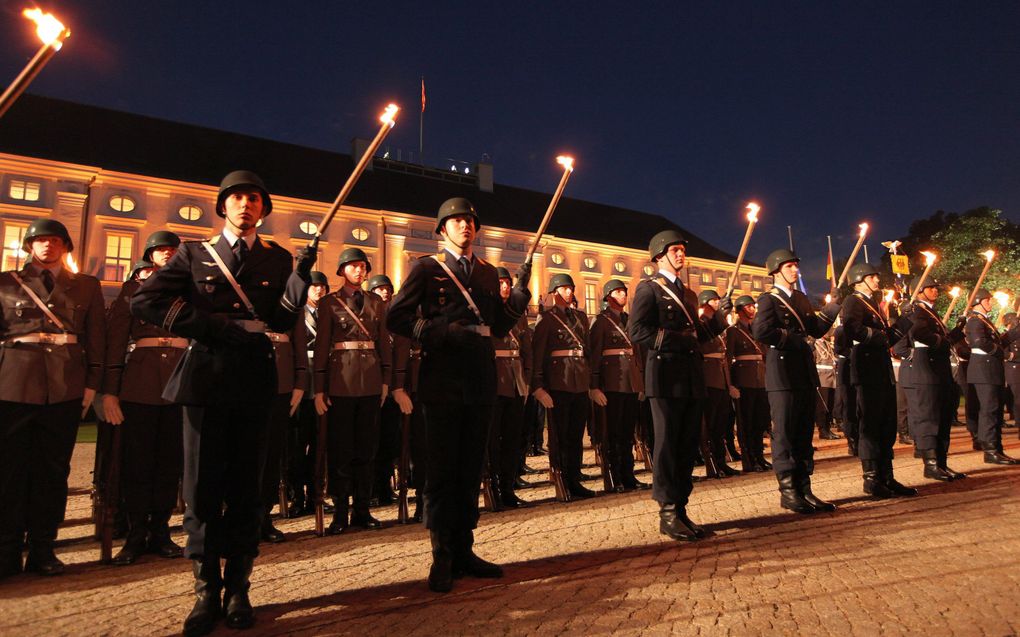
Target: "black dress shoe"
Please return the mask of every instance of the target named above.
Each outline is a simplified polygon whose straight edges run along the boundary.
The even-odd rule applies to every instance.
[[[696,525],[687,518],[686,513],[677,509],[676,505],[664,505],[660,510],[660,533],[665,535],[675,540],[692,542],[702,538],[705,534],[704,530],[700,527]]]
[[[893,493],[889,489],[884,480],[878,461],[874,461],[862,460],[863,480],[863,489],[866,494],[879,499],[887,499],[893,497]]]
[[[54,576],[63,574],[65,569],[64,563],[56,557],[53,551],[53,546],[52,542],[45,542],[31,544],[25,564],[25,572],[34,572],[46,576]]]
[[[948,482],[954,479],[949,472],[945,470],[940,466],[937,452],[933,449],[927,449],[925,450],[917,450],[917,452],[923,458],[924,466],[923,474],[925,478],[940,481]]]
[[[972,441],[972,450],[977,451],[981,451],[984,449],[983,448],[979,442],[975,439],[973,440]]]
[[[888,490],[896,497],[912,497],[918,494],[917,490],[902,484],[895,480],[896,479],[890,474],[885,477],[885,484]]]
[[[986,464],[1005,465],[1010,466],[1020,464],[1020,459],[1013,458],[998,450],[985,450],[984,455],[984,461]]]
[[[140,538],[131,537],[129,533],[129,537],[118,553],[112,558],[111,563],[117,565],[123,566],[132,564],[146,552],[146,542],[144,537]]]
[[[250,576],[252,571],[254,558],[246,556],[227,559],[223,574],[224,588],[223,604],[227,627],[238,629],[246,629],[255,624],[255,613],[249,599],[248,592],[250,588]]]
[[[832,432],[830,428],[820,428],[819,431],[819,439],[824,440],[836,440],[842,437],[836,434],[837,433]]]
[[[539,474],[544,473],[542,470],[533,468],[529,466],[525,463],[522,463],[521,473],[525,475],[535,475]]]
[[[513,488],[515,489],[528,488],[531,484],[523,480],[519,477],[516,477],[513,483]]]
[[[453,557],[452,562],[452,572],[454,579],[465,575],[478,578],[500,578],[504,575],[502,568],[498,565],[487,561],[477,556],[473,551],[473,531],[469,529],[451,532],[451,545]]]
[[[593,498],[597,495],[595,492],[583,486],[580,483],[576,482],[568,485],[567,489],[570,495],[574,499],[586,499]]]
[[[502,497],[502,503],[504,507],[513,509],[522,508],[526,508],[530,506],[528,502],[521,499],[512,491],[508,492],[504,491]]]
[[[366,513],[353,515],[350,521],[350,526],[356,526],[370,530],[377,530],[382,528],[382,523],[377,519],[368,513]]]
[[[334,511],[332,519],[325,531],[325,534],[333,536],[339,535],[346,531],[348,527],[348,517],[346,511],[338,512]]]
[[[261,539],[266,542],[275,544],[286,541],[286,537],[284,533],[275,527],[267,517],[262,526],[260,533]]]
[[[221,612],[221,598],[222,580],[220,575],[219,558],[207,560],[193,560],[192,563],[195,580],[195,587],[196,601],[190,613],[184,622],[183,633],[185,637],[196,637],[208,634],[213,630]]]
[[[804,500],[819,512],[832,512],[836,510],[836,506],[832,503],[823,500],[814,495],[811,488],[810,475],[802,471],[797,474],[797,487]]]
[[[722,476],[727,477],[732,476],[736,476],[741,474],[741,472],[725,463],[717,463],[717,470]]]

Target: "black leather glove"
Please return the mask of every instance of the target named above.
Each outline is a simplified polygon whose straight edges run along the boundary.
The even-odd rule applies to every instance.
[[[514,287],[523,288],[527,288],[531,278],[532,267],[532,263],[530,260],[522,264],[518,272],[518,279]]]
[[[250,344],[252,334],[245,330],[239,325],[228,320],[223,327],[216,332],[216,338],[219,344],[232,348],[241,348]]]
[[[733,304],[731,294],[728,294],[720,298],[719,310],[724,313],[730,312],[733,308]]]
[[[309,280],[312,269],[317,260],[317,248],[307,246],[297,250],[297,259],[295,268],[295,272],[304,280]]]
[[[966,325],[966,318],[962,316],[958,318],[954,329],[962,331]]]

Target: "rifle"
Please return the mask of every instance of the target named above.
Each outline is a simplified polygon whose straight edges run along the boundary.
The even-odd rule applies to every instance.
[[[400,454],[397,469],[398,505],[398,523],[403,524],[409,523],[408,500],[408,489],[410,473],[410,443],[411,415],[402,415],[400,429],[401,441]]]
[[[550,480],[554,486],[555,496],[558,501],[564,502],[568,502],[572,500],[569,491],[566,486],[562,473],[560,452],[557,429],[553,422],[552,413],[552,409],[544,409],[547,421],[548,441],[548,454],[549,462]]]
[[[101,521],[100,528],[100,561],[108,564],[112,558],[112,547],[116,515],[120,497],[120,488],[121,426],[112,426],[110,437],[109,460],[104,481],[104,485],[99,512]]]
[[[328,424],[327,415],[318,416],[318,424],[316,452],[314,474],[315,496],[315,534],[322,538],[325,534],[325,524],[324,520],[327,483],[327,456],[326,452],[327,442],[327,430]]]
[[[288,503],[288,486],[287,477],[288,461],[287,463],[288,450],[286,445],[284,445],[280,460],[280,476],[278,486],[278,502],[281,518],[286,519],[290,517]]]
[[[599,438],[598,442],[594,444],[596,453],[596,458],[601,470],[604,491],[609,494],[615,490],[615,485],[611,469],[611,462],[608,458],[607,452],[609,448],[609,435],[606,409],[597,405],[592,401],[591,403],[593,410],[592,416],[595,420]]]
[[[102,532],[102,512],[104,505],[103,500],[105,493],[105,482],[109,457],[110,430],[112,426],[104,422],[99,418],[97,424],[97,437],[94,464],[92,489],[90,494],[91,502],[91,516],[94,526],[94,538],[100,541]]]
[[[488,469],[488,453],[486,453],[483,466],[482,485],[482,490],[483,504],[486,509],[491,512],[499,511],[498,505],[492,484],[491,475]]]

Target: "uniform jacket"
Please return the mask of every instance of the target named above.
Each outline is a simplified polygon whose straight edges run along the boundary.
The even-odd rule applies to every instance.
[[[18,274],[64,325],[68,332],[77,335],[78,342],[74,344],[15,343],[8,340],[12,337],[40,332],[58,334],[62,333],[7,271],[0,275],[0,400],[28,404],[50,404],[81,399],[86,388],[97,390],[101,389],[105,349],[105,329],[104,304],[99,282],[96,278],[62,269],[56,277],[52,293],[47,293],[39,269],[29,263]]]
[[[592,325],[589,335],[589,366],[591,370],[591,388],[597,388],[605,392],[636,393],[643,392],[643,362],[640,351],[627,334],[626,327],[629,317],[625,311],[619,315],[608,309],[598,315]],[[606,350],[627,350],[625,355],[605,355]]]
[[[807,339],[820,337],[829,331],[834,319],[836,305],[828,306],[819,313],[814,312],[807,296],[798,290],[792,290],[792,297],[778,287],[774,287],[769,293],[762,294],[757,300],[758,311],[752,323],[752,336],[766,347],[766,390],[773,391],[814,388],[820,386],[812,348]]]
[[[1020,383],[1020,322],[1008,330],[1003,335],[1003,339],[1006,344],[1007,349],[1005,353],[1005,380],[1011,387]]]
[[[309,357],[307,347],[308,338],[306,325],[303,320],[298,319],[291,331],[285,334],[286,340],[278,338],[275,333],[271,338],[275,357],[278,381],[277,394],[291,394],[294,389],[300,389],[306,394],[310,393]]]
[[[576,393],[587,392],[591,383],[591,370],[589,364],[588,342],[589,326],[586,316],[578,310],[555,305],[546,311],[536,325],[533,340],[533,359],[531,385],[531,392],[540,389]],[[559,350],[572,350],[581,354],[572,356],[553,356],[552,353]]]
[[[135,347],[135,343],[144,338],[174,338],[173,334],[147,321],[131,315],[130,306],[131,298],[141,285],[140,281],[132,280],[125,283],[106,313],[107,329],[105,370],[102,392],[117,396],[123,401],[149,405],[165,405],[170,403],[162,398],[162,393],[185,350],[169,346],[153,347]]]
[[[852,352],[852,342],[847,335],[842,325],[838,325],[833,332],[833,349],[835,357],[835,369],[837,386],[847,386],[851,385],[850,360],[850,356]]]
[[[971,312],[966,320],[965,331],[966,339],[971,349],[971,354],[967,369],[967,382],[971,384],[992,384],[1001,386],[1005,384],[1004,365],[1005,352],[1003,340],[991,321],[986,317],[976,312]],[[979,354],[976,350],[981,350],[985,354]]]
[[[851,383],[855,385],[888,384],[895,384],[889,347],[897,339],[896,334],[883,315],[876,302],[855,291],[844,301],[841,314],[845,333],[853,342],[850,360]]]
[[[417,394],[425,402],[472,404],[491,404],[495,402],[496,390],[495,356],[492,339],[461,327],[478,326],[480,322],[451,278],[436,260],[449,263],[454,276],[463,277],[445,250],[437,255],[424,257],[417,261],[392,302],[387,317],[387,327],[392,332],[422,342],[422,358]],[[462,282],[480,312],[482,320],[495,336],[505,336],[527,308],[505,303],[499,293],[498,275],[495,267],[475,255],[469,279]]]
[[[953,344],[962,338],[962,333],[958,330],[948,331],[940,318],[928,305],[921,301],[916,301],[911,309],[910,316],[911,326],[905,340],[909,345],[909,354],[902,359],[899,379],[901,384],[906,386],[950,385],[954,382],[950,354]]]
[[[824,336],[813,340],[813,347],[815,364],[819,377],[820,387],[827,388],[836,388],[836,357],[832,343],[829,339]]]
[[[532,336],[526,317],[522,316],[516,325],[503,337],[492,336],[495,351],[500,352],[507,352],[511,356],[499,356],[495,359],[497,375],[497,395],[503,397],[526,397],[529,392],[529,384],[532,372]]]
[[[220,334],[230,321],[254,319],[201,242],[184,242],[170,261],[146,280],[131,299],[131,313],[172,333],[193,340],[164,390],[163,398],[185,405],[207,405],[246,401],[251,394],[276,395],[278,387],[273,350],[268,337],[255,338],[249,346],[235,346],[223,341]],[[231,248],[221,234],[209,240],[252,303],[258,318],[273,332],[287,332],[292,329],[303,307],[308,284],[293,270],[293,260],[289,252],[273,242],[257,237],[243,265],[237,267]]]
[[[722,333],[714,338],[699,345],[704,358],[705,380],[706,387],[718,389],[726,389],[730,386],[726,342]],[[701,321],[705,321],[703,316]]]
[[[417,390],[422,357],[421,343],[398,334],[391,334],[393,342],[393,367],[392,371],[393,379],[392,388],[403,388],[409,395],[414,396]]]
[[[750,333],[750,324],[738,321],[733,325],[728,327],[725,333],[727,355],[730,362],[730,375],[731,381],[735,387],[765,389],[765,359],[763,349],[752,337]],[[739,357],[757,357],[756,359],[738,358]]]
[[[700,344],[712,340],[727,327],[723,313],[717,312],[709,322],[700,321],[697,312],[697,295],[678,280],[673,284],[661,273],[654,278],[641,282],[636,289],[628,323],[629,336],[634,343],[647,348],[645,364],[645,394],[650,397],[699,399],[705,396],[704,370]],[[682,306],[664,289],[666,285],[680,301]]]
[[[390,373],[392,356],[391,341],[385,324],[386,304],[375,294],[361,292],[363,303],[361,311],[356,311],[354,297],[349,297],[344,289],[323,297],[319,302],[317,322],[317,335],[314,353],[315,391],[332,396],[358,397],[382,394],[382,385],[391,383]],[[335,350],[333,344],[344,342],[366,342],[372,342],[374,349]],[[365,327],[367,334],[353,317],[352,311]]]

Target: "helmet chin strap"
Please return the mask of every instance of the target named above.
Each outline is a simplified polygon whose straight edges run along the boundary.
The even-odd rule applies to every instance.
[[[792,281],[788,280],[785,274],[780,268],[779,273],[781,277],[787,286],[793,289],[797,279],[796,278]]]

